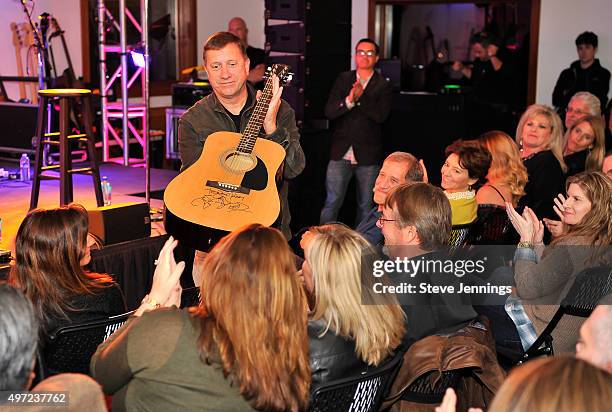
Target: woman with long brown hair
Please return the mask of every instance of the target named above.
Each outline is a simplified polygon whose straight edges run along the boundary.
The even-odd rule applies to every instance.
[[[120,288],[109,275],[89,272],[84,268],[91,261],[90,248],[88,241],[88,216],[86,210],[79,204],[70,205],[52,209],[35,209],[28,214],[20,226],[16,238],[16,256],[15,263],[9,276],[10,282],[20,288],[33,304],[41,324],[41,332],[45,335],[62,326],[81,323],[127,312]]]
[[[522,215],[516,212],[511,204],[507,204],[508,215],[514,227],[521,236],[515,255],[514,274],[516,296],[510,296],[513,309],[509,313],[517,327],[524,349],[528,348],[551,320],[559,304],[571,287],[577,274],[585,268],[612,264],[609,246],[612,240],[612,181],[601,172],[583,172],[567,179],[567,197],[562,206],[563,223],[565,227],[563,233],[556,237],[548,247],[544,248],[542,243],[544,228],[544,224],[531,209],[526,208]],[[570,317],[562,320],[553,332],[555,353],[573,353],[582,321]],[[529,321],[525,323],[525,314]]]
[[[161,410],[240,411],[248,410],[277,411],[302,411],[307,409],[310,381],[310,371],[308,359],[307,316],[305,296],[296,274],[294,257],[284,237],[278,230],[253,224],[229,234],[218,243],[206,257],[203,264],[200,305],[188,311],[170,307],[180,303],[180,275],[184,267],[183,263],[176,264],[171,254],[177,242],[170,238],[160,253],[151,291],[133,318],[100,347],[92,359],[91,372],[107,394],[113,394],[113,412],[132,409]]]

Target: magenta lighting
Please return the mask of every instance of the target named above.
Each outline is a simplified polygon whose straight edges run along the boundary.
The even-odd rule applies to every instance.
[[[137,49],[130,51],[130,54],[133,62],[135,66],[142,68],[146,67],[145,66],[145,57],[143,52]]]

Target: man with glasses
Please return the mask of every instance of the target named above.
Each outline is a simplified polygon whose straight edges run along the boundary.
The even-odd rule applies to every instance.
[[[572,96],[565,111],[564,125],[568,131],[575,123],[580,118],[588,115],[597,116],[601,116],[601,108],[599,99],[591,93],[583,91],[581,91]]]
[[[357,181],[357,194],[358,212],[356,221],[361,222],[372,208],[372,190],[383,158],[382,127],[390,112],[392,99],[392,87],[378,72],[374,71],[374,67],[379,58],[379,47],[373,40],[365,38],[358,41],[355,51],[355,62],[356,70],[340,73],[330,93],[325,109],[326,116],[333,121],[333,136],[329,163],[327,168],[326,183],[326,200],[320,216],[320,224],[336,221],[345,196],[349,181],[355,174]]]
[[[595,58],[598,46],[598,38],[595,33],[587,31],[579,35],[575,41],[578,57],[579,59],[573,62],[570,67],[562,71],[554,88],[552,101],[562,117],[572,96],[577,92],[582,91],[588,91],[597,97],[600,102],[600,107],[605,107],[607,100],[611,75],[609,71],[600,65],[599,59]]]

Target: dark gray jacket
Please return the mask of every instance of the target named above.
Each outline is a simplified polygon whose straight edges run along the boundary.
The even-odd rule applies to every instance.
[[[189,167],[200,157],[206,138],[211,134],[218,131],[224,131],[237,132],[234,123],[214,93],[212,93],[199,101],[180,117],[179,124],[179,150],[182,162],[181,171]],[[300,174],[305,166],[305,156],[300,144],[300,135],[295,120],[295,112],[287,102],[283,100],[277,116],[277,130],[273,133],[266,136],[262,126],[259,137],[271,140],[280,144],[285,148],[286,152],[284,167],[284,179],[291,179]],[[281,229],[287,238],[291,237],[289,226],[290,218],[288,203],[288,183],[284,181],[280,190],[282,220]],[[253,104],[242,113],[241,126],[243,132],[256,105],[255,90],[247,83],[248,92]]]

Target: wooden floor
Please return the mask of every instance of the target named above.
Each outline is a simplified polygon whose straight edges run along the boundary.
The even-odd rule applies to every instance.
[[[14,250],[14,239],[20,224],[28,212],[31,192],[31,182],[27,183],[0,179],[0,216],[2,220],[0,248]],[[112,163],[100,164],[101,176],[108,176],[112,189],[112,203],[135,202],[144,202],[145,180],[145,168],[128,167]],[[96,208],[96,201],[91,177],[83,175],[74,175],[74,202],[82,204],[85,208]],[[42,181],[38,206],[45,208],[59,206],[59,181]],[[179,173],[171,170],[151,169],[151,191],[159,191],[165,189],[166,185]],[[11,170],[16,170],[18,165],[11,163],[0,163],[0,167]],[[163,205],[161,200],[151,199],[151,208],[159,208]],[[158,234],[163,231],[163,225],[157,224],[152,227],[154,234]],[[132,195],[141,193],[142,197]]]

